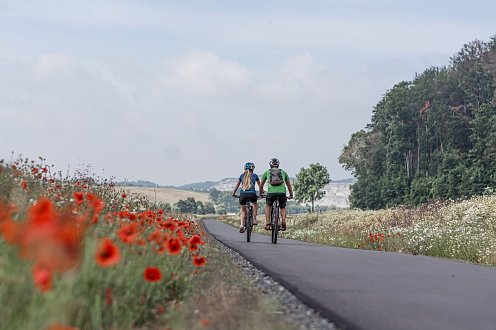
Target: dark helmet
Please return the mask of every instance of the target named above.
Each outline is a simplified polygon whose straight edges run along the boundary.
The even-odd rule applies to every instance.
[[[250,162],[247,162],[244,167],[245,170],[254,170],[255,166],[254,163]]]
[[[269,163],[270,167],[279,167],[280,162],[279,161],[278,159],[274,158],[272,158]]]

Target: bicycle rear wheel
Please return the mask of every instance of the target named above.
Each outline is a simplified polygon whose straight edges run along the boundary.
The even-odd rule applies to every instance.
[[[245,226],[247,237],[247,242],[250,242],[251,240],[251,236],[253,225],[252,205],[247,205],[247,213],[245,219]]]
[[[279,208],[277,200],[273,205],[272,210],[271,216],[272,234],[272,240],[271,240],[273,244],[277,244],[278,233],[279,229]]]

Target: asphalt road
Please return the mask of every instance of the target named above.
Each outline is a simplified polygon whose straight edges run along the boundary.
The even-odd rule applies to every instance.
[[[241,254],[253,264],[273,277],[309,306],[317,310],[343,329],[373,329],[390,330],[415,329],[463,329],[478,330],[485,329],[496,330],[496,268],[475,265],[430,257],[332,247],[280,238],[277,245],[271,244],[269,235],[252,234],[252,243],[246,243],[246,234],[240,234],[237,228],[217,221],[204,220],[205,227],[208,232],[223,243]]]

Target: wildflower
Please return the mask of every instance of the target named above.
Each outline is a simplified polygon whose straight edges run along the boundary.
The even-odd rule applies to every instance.
[[[73,195],[75,202],[77,205],[81,205],[84,201],[84,197],[82,192],[74,192]]]
[[[199,321],[199,325],[203,327],[209,327],[212,323],[212,321],[208,319],[202,319]]]
[[[161,272],[160,271],[157,267],[147,267],[144,273],[144,277],[146,281],[151,282],[157,282],[161,280],[162,276]]]
[[[116,245],[109,239],[105,238],[98,249],[95,258],[97,263],[102,267],[110,267],[116,265],[120,260],[120,251]]]
[[[100,213],[103,209],[105,205],[103,201],[95,195],[91,193],[88,193],[86,197],[90,205],[93,209],[95,213]]]
[[[206,258],[202,256],[194,256],[193,258],[193,262],[195,266],[200,267],[204,266],[206,263]]]
[[[173,238],[169,238],[167,242],[167,248],[170,254],[175,255],[179,254],[181,252],[181,248],[182,248],[180,240],[178,238],[172,237]]]
[[[126,193],[123,193],[122,196],[123,200],[124,199],[127,197]]]
[[[27,183],[24,179],[21,183],[21,187],[23,190],[27,190]]]
[[[32,274],[33,280],[35,285],[40,291],[44,292],[49,291],[52,287],[52,275],[51,271],[46,268],[43,267],[38,265],[35,265],[33,269]]]
[[[52,223],[55,219],[55,215],[53,203],[49,199],[45,197],[41,197],[36,203],[36,204],[32,206],[28,212],[30,221],[35,225],[47,224]]]
[[[163,314],[166,310],[166,308],[165,307],[161,305],[157,305],[155,309],[157,314],[159,315]]]
[[[137,223],[133,223],[126,225],[122,226],[118,232],[118,235],[122,242],[126,243],[130,243],[134,241],[138,234],[137,229]]]
[[[47,330],[79,330],[79,328],[67,326],[60,324],[54,324],[47,327]]]

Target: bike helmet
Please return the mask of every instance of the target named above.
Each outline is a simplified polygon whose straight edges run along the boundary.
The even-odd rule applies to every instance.
[[[247,162],[244,167],[245,170],[254,170],[255,166],[254,163],[250,162]]]
[[[280,162],[279,161],[278,159],[274,158],[272,158],[269,163],[270,167],[279,167]]]

